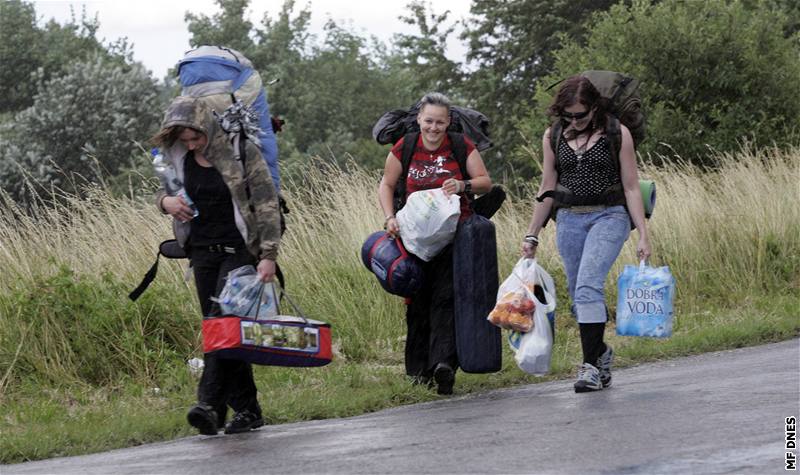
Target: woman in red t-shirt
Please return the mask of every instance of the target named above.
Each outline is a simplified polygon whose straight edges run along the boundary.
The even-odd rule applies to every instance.
[[[430,384],[433,377],[439,394],[452,394],[458,362],[455,344],[452,245],[448,245],[436,256],[428,262],[423,263],[424,279],[422,287],[407,307],[407,335],[405,353],[406,372],[415,382]],[[452,151],[452,144],[447,132],[450,121],[450,104],[448,99],[440,93],[429,93],[422,98],[417,119],[420,129],[420,133],[406,179],[406,195],[423,189],[442,188],[446,195],[461,194],[461,220],[471,214],[467,195],[489,193],[492,183],[479,152],[471,141],[465,137],[467,157],[466,167],[469,178],[463,176]],[[394,207],[394,191],[402,172],[401,156],[404,142],[402,138],[392,149],[386,159],[383,177],[379,187],[379,201],[385,216],[385,227],[390,234],[400,235]]]

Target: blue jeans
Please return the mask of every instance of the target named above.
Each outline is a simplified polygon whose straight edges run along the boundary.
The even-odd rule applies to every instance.
[[[599,211],[581,212],[568,208],[559,209],[557,215],[557,246],[563,261],[568,282],[568,290],[573,303],[573,312],[579,323],[602,323],[607,321],[604,292],[606,277],[630,233],[630,217],[623,206],[612,206]]]

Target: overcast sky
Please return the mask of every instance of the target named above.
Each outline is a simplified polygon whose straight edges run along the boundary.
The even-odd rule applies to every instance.
[[[186,10],[211,16],[219,11],[214,0],[102,0],[82,1],[60,0],[33,0],[40,25],[52,18],[63,24],[70,19],[70,6],[79,20],[83,6],[90,19],[97,13],[100,25],[98,36],[107,43],[126,36],[133,45],[134,58],[153,71],[154,77],[161,79],[189,47],[189,36],[184,17]],[[308,2],[312,5],[311,32],[321,33],[322,27],[329,17],[341,24],[349,24],[353,30],[364,36],[373,35],[384,41],[389,41],[392,35],[408,27],[396,18],[405,11],[406,0],[311,0],[307,1],[297,0],[295,12]],[[255,26],[260,26],[264,13],[268,12],[273,20],[280,9],[284,0],[250,0],[249,19]],[[466,18],[469,13],[470,0],[436,0],[432,3],[435,13],[451,10],[450,20]],[[448,45],[448,58],[459,59],[463,56],[465,48],[457,38],[452,38],[453,44]]]

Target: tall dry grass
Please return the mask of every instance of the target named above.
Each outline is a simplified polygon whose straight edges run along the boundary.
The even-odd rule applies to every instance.
[[[166,352],[184,358],[196,353],[199,343],[199,311],[191,281],[183,280],[187,263],[162,260],[157,280],[139,303],[127,303],[127,295],[153,262],[159,241],[171,237],[170,220],[143,198],[113,198],[101,188],[90,188],[84,196],[62,195],[53,206],[40,203],[25,211],[4,197],[0,212],[0,343],[0,392],[25,371],[46,373],[51,381],[69,374],[69,379],[82,380],[82,367],[103,360],[77,355],[68,323],[85,324],[80,319],[81,302],[59,307],[60,299],[99,300],[98,306],[108,305],[125,325],[113,331],[140,336],[124,344],[111,341],[106,349],[124,351],[127,369],[148,362],[144,378],[166,366],[157,359]],[[721,307],[765,295],[797,295],[800,287],[800,150],[743,150],[738,153],[718,155],[716,170],[704,172],[676,159],[658,167],[644,163],[640,175],[656,180],[658,193],[655,214],[649,223],[655,264],[669,265],[679,284],[676,305],[679,312],[696,312],[709,305]],[[360,248],[366,236],[382,227],[382,216],[375,197],[379,176],[352,165],[347,169],[316,163],[300,181],[286,183],[285,192],[291,208],[279,260],[288,279],[287,290],[310,317],[332,322],[340,359],[401,364],[404,329],[402,300],[384,293],[360,261]],[[495,217],[501,273],[507,273],[518,257],[520,240],[530,219],[535,184],[523,194],[511,197]],[[554,242],[554,225],[543,229],[538,259],[558,280],[561,308],[567,308],[560,260]],[[623,265],[635,263],[635,230],[606,284],[613,300],[616,277]],[[66,297],[56,293],[72,280],[87,284]],[[95,309],[97,336],[103,331],[102,311]],[[50,308],[35,303],[56,294]],[[114,376],[101,373],[93,378],[104,381]],[[134,313],[136,318],[126,320],[122,316]],[[92,346],[91,339],[79,344]]]

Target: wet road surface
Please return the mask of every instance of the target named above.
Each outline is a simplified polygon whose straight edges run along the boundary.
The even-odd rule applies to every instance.
[[[601,392],[574,394],[571,380],[556,381],[390,409],[359,417],[269,426],[247,434],[193,437],[85,456],[54,459],[0,467],[0,474],[160,474],[459,473],[725,474],[729,473],[784,474],[785,418],[800,416],[800,339],[780,343],[683,358],[614,371],[613,387]]]

